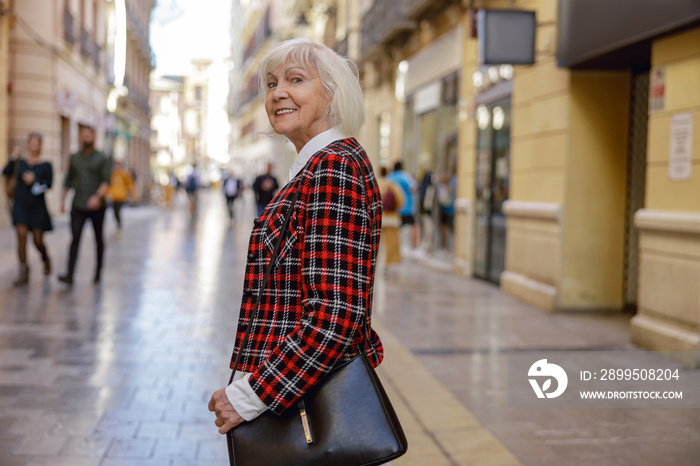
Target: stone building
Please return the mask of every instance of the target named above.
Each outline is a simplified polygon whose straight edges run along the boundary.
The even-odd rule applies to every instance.
[[[155,5],[155,0],[116,0],[108,3],[107,12],[109,24],[115,24],[114,34],[108,34],[107,39],[108,60],[107,81],[111,84],[107,107],[105,151],[116,160],[122,161],[135,174],[136,184],[144,199],[148,202],[152,178],[150,162],[150,125],[151,113],[149,105],[149,82],[150,74],[156,64],[149,40],[150,15]]]
[[[580,0],[450,1],[407,0],[390,2],[360,1],[362,61],[368,120],[361,141],[380,164],[400,160],[419,179],[429,169],[433,185],[453,179],[453,222],[446,233],[435,214],[427,218],[423,245],[432,256],[458,272],[498,283],[504,291],[549,312],[584,311],[632,311],[631,340],[645,347],[662,350],[700,350],[700,304],[696,292],[700,273],[698,217],[700,146],[698,140],[700,38],[698,29],[699,7],[680,1],[646,8],[640,22],[626,20],[635,3],[624,1],[594,7]],[[514,9],[535,12],[534,63],[527,65],[481,64],[476,16],[479,9],[494,10]],[[597,23],[595,31],[583,25]]]
[[[62,179],[66,169],[69,155],[79,147],[78,132],[81,127],[90,127],[96,130],[98,148],[126,162],[136,173],[140,184],[150,179],[148,139],[148,77],[153,65],[148,36],[149,17],[155,1],[115,0],[24,0],[3,11],[3,38],[7,36],[8,53],[7,77],[7,114],[2,116],[3,131],[8,135],[4,150],[23,145],[29,132],[38,131],[44,135],[43,154],[53,165],[57,182],[48,195],[49,210],[58,214]],[[0,162],[6,161],[6,154],[0,152]],[[3,209],[1,222],[8,223]]]

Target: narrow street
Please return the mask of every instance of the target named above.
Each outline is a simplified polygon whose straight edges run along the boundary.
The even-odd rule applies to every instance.
[[[229,223],[222,195],[218,192],[202,193],[199,216],[190,223],[182,196],[171,211],[149,206],[125,209],[123,234],[116,238],[111,210],[106,223],[106,264],[101,284],[93,286],[94,244],[90,227],[86,225],[74,285],[70,288],[55,280],[64,270],[70,237],[65,217],[56,219],[56,230],[46,236],[55,272],[45,281],[36,251],[30,250],[31,280],[27,288],[12,288],[16,267],[13,230],[0,230],[0,465],[105,466],[152,465],[227,465],[225,440],[217,432],[206,404],[213,390],[225,384],[242,284],[246,249],[253,216],[252,199],[239,200],[235,220]],[[508,352],[531,350],[638,350],[629,343],[628,315],[547,314],[504,295],[494,285],[438,271],[429,265],[406,260],[395,275],[386,276],[380,267],[376,284],[375,325],[386,346],[386,359],[378,370],[409,436],[409,453],[392,464],[424,466],[443,465],[700,465],[700,409],[517,409],[508,407],[507,380]],[[649,360],[659,367],[680,366],[650,353]],[[688,377],[698,377],[698,371],[687,371]]]

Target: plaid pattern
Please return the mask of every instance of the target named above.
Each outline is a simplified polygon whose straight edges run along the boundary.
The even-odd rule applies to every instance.
[[[243,296],[233,357],[234,361],[247,326],[271,254],[296,190],[300,190],[288,229],[284,234],[278,258],[269,278],[238,370],[252,372],[250,383],[259,398],[276,414],[293,404],[339,362],[355,357],[354,346],[362,341],[362,319],[371,317],[373,284],[381,223],[381,200],[378,186],[366,154],[354,137],[335,142],[313,155],[301,172],[279,192],[263,213],[252,233],[249,245]],[[376,368],[383,358],[383,346],[370,325],[369,359]],[[365,182],[367,198],[363,198],[361,182]]]

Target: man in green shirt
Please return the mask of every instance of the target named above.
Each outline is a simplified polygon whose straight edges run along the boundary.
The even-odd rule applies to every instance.
[[[100,283],[104,251],[103,226],[106,208],[104,198],[108,190],[111,172],[111,165],[108,158],[94,147],[95,133],[94,129],[84,126],[80,131],[81,150],[71,155],[68,171],[64,183],[64,187],[61,205],[61,212],[65,213],[65,203],[68,192],[73,188],[74,194],[71,210],[71,221],[72,239],[67,273],[58,277],[61,282],[72,284],[82,232],[85,223],[89,218],[93,226],[97,249],[97,262],[93,283]]]

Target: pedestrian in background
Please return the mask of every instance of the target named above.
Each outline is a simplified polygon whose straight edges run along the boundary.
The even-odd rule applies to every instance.
[[[451,246],[452,233],[454,229],[454,221],[456,193],[456,174],[451,175],[444,171],[440,176],[440,180],[437,187],[437,200],[439,208],[439,213],[440,235],[441,240],[440,244],[443,249],[449,249]]]
[[[402,207],[405,202],[403,191],[396,183],[386,178],[388,171],[383,165],[380,169],[380,176],[378,180],[380,190],[382,198],[382,207],[381,244],[383,248],[387,273],[393,264],[401,263],[401,258],[399,238],[399,229],[401,225],[401,219],[398,212]]]
[[[34,245],[41,255],[44,265],[44,275],[48,276],[51,272],[51,262],[43,238],[44,232],[53,230],[51,218],[47,209],[44,193],[51,188],[53,181],[52,163],[41,159],[42,139],[41,133],[33,132],[29,134],[27,146],[28,152],[26,159],[21,157],[21,151],[18,147],[13,153],[11,159],[4,168],[3,175],[9,177],[17,177],[12,210],[12,222],[15,227],[17,236],[17,249],[20,268],[18,278],[14,281],[15,286],[27,284],[29,280],[29,269],[27,257],[27,241],[29,232],[32,233]]]
[[[232,172],[229,172],[226,178],[223,183],[223,189],[226,200],[229,217],[232,220],[234,216],[234,205],[235,201],[243,189],[241,181],[234,176]]]
[[[136,189],[132,174],[128,170],[124,169],[120,161],[115,160],[110,179],[110,183],[108,191],[108,195],[112,201],[112,206],[117,226],[116,235],[120,237],[122,228],[121,214],[121,210],[125,202],[131,197],[132,202],[139,202],[139,195]]]
[[[268,162],[267,166],[266,173],[261,175],[256,178],[253,184],[253,188],[256,197],[257,211],[258,216],[262,215],[263,212],[266,207],[273,198],[279,187],[277,179],[272,174],[272,164]]]
[[[337,365],[354,357],[361,342],[366,341],[367,355],[374,367],[383,359],[383,345],[371,325],[372,294],[381,222],[381,200],[378,186],[367,154],[352,135],[359,130],[364,121],[364,104],[356,65],[327,47],[305,39],[295,39],[276,45],[262,62],[260,75],[261,95],[265,96],[265,109],[273,130],[291,140],[298,153],[289,170],[290,180],[261,214],[251,234],[244,286],[232,363],[240,351],[242,363],[232,384],[213,393],[208,408],[216,414],[216,425],[222,434],[239,424],[254,419],[267,409],[278,415],[294,404],[302,395],[317,384]],[[271,271],[266,289],[258,289],[272,254],[270,246],[281,236],[279,264]],[[249,324],[252,346],[239,347]],[[282,231],[282,220],[289,209],[293,209],[287,231]],[[261,296],[257,319],[250,320],[258,292]],[[368,330],[366,337],[361,329],[366,322]]]
[[[110,161],[103,153],[95,149],[95,130],[89,127],[82,127],[79,135],[82,149],[71,155],[68,170],[65,178],[63,193],[61,201],[61,213],[65,212],[65,204],[67,196],[70,190],[75,190],[70,213],[71,223],[72,241],[70,247],[68,267],[66,274],[59,276],[59,280],[67,284],[72,284],[74,275],[82,232],[86,221],[90,220],[93,227],[96,244],[96,266],[93,283],[100,283],[104,252],[103,226],[106,209],[105,198],[108,191],[111,172]]]
[[[188,208],[190,216],[190,221],[194,221],[197,212],[198,192],[201,187],[201,179],[196,164],[192,164],[192,171],[187,176],[185,182],[185,189],[188,199]]]
[[[402,227],[408,225],[411,229],[411,244],[409,249],[414,250],[419,246],[418,239],[418,226],[416,222],[414,209],[415,203],[415,199],[417,192],[417,183],[411,175],[403,169],[403,165],[401,161],[397,161],[394,166],[394,171],[386,177],[400,186],[403,191],[405,203],[402,208],[398,212],[401,218],[401,223]]]

